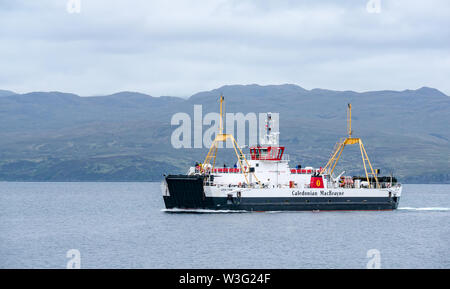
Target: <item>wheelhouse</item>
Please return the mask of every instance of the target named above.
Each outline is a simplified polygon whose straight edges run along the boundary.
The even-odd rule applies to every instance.
[[[251,147],[250,150],[251,159],[254,160],[261,160],[278,161],[282,160],[283,155],[285,147],[281,146],[257,146],[255,147]]]

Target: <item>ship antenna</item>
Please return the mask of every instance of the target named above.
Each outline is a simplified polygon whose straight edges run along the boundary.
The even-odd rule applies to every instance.
[[[351,123],[352,119],[351,112],[352,108],[351,103],[348,103],[347,116],[347,130],[349,138],[353,137],[352,136],[352,132]]]

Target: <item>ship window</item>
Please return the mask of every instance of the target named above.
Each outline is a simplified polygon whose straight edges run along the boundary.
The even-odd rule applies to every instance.
[[[328,203],[331,203],[331,200],[329,198]]]
[[[309,203],[309,200],[305,200],[306,203]]]
[[[259,167],[259,163],[256,163],[256,167]]]
[[[261,149],[260,150],[260,155],[262,159],[268,158],[267,157],[267,149],[265,148]]]

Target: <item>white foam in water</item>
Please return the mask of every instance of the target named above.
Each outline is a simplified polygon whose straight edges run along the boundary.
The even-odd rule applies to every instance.
[[[426,207],[422,208],[406,207],[399,207],[398,210],[403,210],[420,211],[449,211],[450,209],[450,208],[440,207]]]
[[[250,211],[240,210],[222,210],[202,209],[184,209],[175,208],[171,209],[164,209],[160,210],[163,212],[174,213],[246,213]]]

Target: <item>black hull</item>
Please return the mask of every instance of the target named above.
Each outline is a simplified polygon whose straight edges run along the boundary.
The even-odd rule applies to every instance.
[[[169,175],[166,179],[169,192],[169,196],[163,196],[166,208],[169,209],[194,209],[248,211],[317,211],[360,210],[395,210],[398,206],[399,198],[380,198],[368,197],[364,198],[354,197],[347,198],[337,197],[323,197],[299,198],[295,197],[287,198],[235,198],[229,199],[225,197],[219,198],[205,197],[203,186],[203,176]]]

